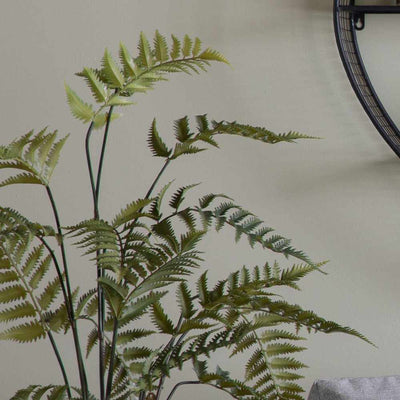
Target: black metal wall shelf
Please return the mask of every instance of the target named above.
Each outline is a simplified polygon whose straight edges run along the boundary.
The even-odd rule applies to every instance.
[[[356,5],[354,0],[334,0],[334,22],[336,41],[343,64],[350,82],[357,96],[365,111],[378,131],[395,153],[400,157],[400,131],[388,114],[378,96],[368,76],[359,48],[357,38],[357,31],[365,28],[365,14],[400,14],[400,5],[388,6],[364,6]]]

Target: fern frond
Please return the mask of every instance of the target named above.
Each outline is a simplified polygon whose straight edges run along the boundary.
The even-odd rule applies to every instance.
[[[153,155],[153,156],[167,158],[170,156],[172,150],[167,147],[167,146],[162,139],[159,134],[156,125],[156,120],[154,119],[152,123],[152,125],[149,131],[148,140],[148,145]]]
[[[21,343],[36,341],[45,337],[45,331],[41,323],[37,322],[29,322],[31,323],[20,324],[0,333],[0,340],[8,340],[15,341]]]
[[[67,85],[65,85],[65,89],[67,97],[67,101],[69,105],[72,115],[76,118],[86,123],[92,120],[95,114],[93,109],[91,105],[85,102]]]
[[[111,88],[118,88],[122,89],[124,85],[125,80],[123,75],[120,70],[117,64],[107,49],[106,49],[103,56],[102,61],[102,76],[106,77],[107,82]]]

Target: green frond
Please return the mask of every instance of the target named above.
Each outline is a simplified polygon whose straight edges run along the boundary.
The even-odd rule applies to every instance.
[[[61,289],[61,286],[58,277],[48,283],[38,299],[38,302],[42,310],[47,310],[54,301],[59,293]]]
[[[106,103],[107,106],[127,106],[135,104],[135,103],[131,101],[126,97],[116,95],[112,95],[108,101]]]
[[[125,77],[129,77],[131,76],[136,77],[138,70],[132,57],[125,45],[121,42],[120,41],[119,52],[119,56],[121,64],[122,64]]]
[[[209,48],[208,48],[202,52],[199,56],[200,59],[210,61],[216,61],[225,63],[229,65],[229,63],[227,59],[220,53],[216,51]]]
[[[167,334],[173,334],[175,329],[173,323],[169,317],[167,315],[159,302],[153,304],[152,308],[151,319],[154,325],[158,328],[159,332]]]
[[[172,42],[172,46],[170,54],[171,59],[173,60],[178,59],[181,53],[181,43],[179,39],[176,36],[172,35],[171,34]]]
[[[36,312],[34,308],[30,303],[26,302],[18,304],[18,305],[11,308],[5,309],[0,311],[0,322],[6,322],[22,318],[31,317],[35,316]]]
[[[26,289],[22,286],[18,284],[16,285],[8,286],[0,291],[0,303],[7,303],[27,298],[26,297],[27,293]]]
[[[182,143],[185,142],[190,139],[192,135],[190,132],[189,124],[189,120],[187,116],[186,116],[182,118],[174,121],[174,126],[175,136],[178,141]]]
[[[34,289],[36,289],[39,285],[45,275],[48,271],[51,264],[51,257],[52,256],[48,255],[43,259],[42,259],[40,263],[37,267],[34,272],[31,276],[29,282],[29,286]]]
[[[1,182],[0,183],[0,187],[3,187],[16,184],[37,184],[42,185],[43,183],[40,179],[33,174],[31,173],[22,173],[8,178]]]
[[[19,280],[19,278],[15,271],[11,270],[10,271],[2,272],[0,274],[0,283],[2,284],[4,283],[15,282]]]
[[[197,37],[196,36],[192,50],[192,57],[197,57],[199,54],[201,50],[201,40]]]
[[[153,156],[167,158],[169,157],[172,151],[173,150],[169,149],[160,136],[157,129],[156,125],[156,121],[154,118],[151,128],[150,128],[147,142],[150,149],[153,155]]]
[[[116,215],[112,222],[112,227],[118,227],[130,221],[143,216],[150,216],[150,214],[145,214],[142,212],[143,208],[150,204],[155,199],[149,198],[151,199],[139,199],[134,201],[129,204]]]
[[[108,113],[99,113],[97,114],[96,114],[93,120],[93,125],[94,129],[100,129],[106,125],[108,117]],[[122,115],[115,112],[113,112],[111,116],[110,121],[111,122],[120,117]]]
[[[192,51],[193,42],[191,38],[187,35],[184,36],[184,37],[182,49],[182,53],[183,57],[188,57],[191,55]]]
[[[174,148],[172,155],[171,154],[170,159],[175,159],[183,155],[187,155],[194,154],[204,151],[206,149],[196,146],[192,145],[189,141],[184,143],[177,143]]]
[[[154,62],[151,49],[148,40],[143,32],[141,32],[139,41],[138,46],[139,53],[138,57],[138,61],[140,65],[146,68],[150,68],[153,66]]]
[[[45,245],[39,245],[34,248],[30,253],[26,259],[25,263],[22,267],[21,270],[23,275],[25,276],[29,276],[33,269],[36,267],[40,260],[43,254],[44,246]]]
[[[15,326],[7,330],[0,333],[0,340],[8,340],[15,341],[21,343],[36,341],[45,337],[45,331],[41,323],[35,321],[33,322],[27,323]]]
[[[118,88],[123,89],[125,79],[117,64],[107,49],[106,49],[103,56],[102,61],[102,74],[106,79],[111,88]]]
[[[181,282],[178,287],[177,290],[177,298],[180,309],[181,315],[185,318],[187,319],[192,317],[195,312],[194,305],[192,298],[192,294],[191,293],[186,282]]]
[[[150,212],[153,217],[157,220],[159,220],[162,216],[161,208],[162,204],[162,202],[166,193],[173,182],[174,181],[170,181],[170,182],[163,186],[162,188],[155,197],[151,206]]]
[[[98,72],[90,68],[84,68],[82,75],[85,79],[91,91],[94,98],[98,103],[102,103],[106,102],[108,95],[107,90],[104,85],[101,81],[98,75]]]
[[[265,350],[268,357],[272,357],[282,355],[298,352],[300,352],[306,350],[306,349],[307,348],[303,347],[296,346],[290,343],[274,343],[268,345]]]
[[[167,61],[169,57],[168,54],[168,48],[167,43],[165,37],[160,34],[158,30],[157,29],[155,34],[154,41],[154,52],[156,61],[161,62],[161,63]]]
[[[295,370],[303,368],[307,367],[306,366],[306,365],[299,361],[292,358],[286,357],[276,357],[272,359],[269,362],[270,367],[274,369],[285,370]]]
[[[86,103],[67,85],[65,85],[65,89],[67,97],[67,101],[69,105],[72,115],[76,118],[86,123],[92,120],[95,114],[93,110],[92,106]]]
[[[87,336],[86,351],[86,358],[88,358],[95,345],[97,344],[98,340],[98,332],[97,328],[95,328],[91,330]]]
[[[117,343],[119,345],[124,345],[128,343],[135,342],[135,341],[140,339],[145,338],[155,333],[153,330],[145,329],[142,328],[138,329],[132,329],[125,331],[121,332],[118,334]]]
[[[184,186],[178,189],[171,197],[171,199],[169,203],[170,207],[174,208],[177,211],[184,200],[185,198],[186,193],[191,189],[199,185],[200,184],[192,184],[190,185]]]

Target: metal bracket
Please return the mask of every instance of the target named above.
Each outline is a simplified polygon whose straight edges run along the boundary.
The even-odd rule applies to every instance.
[[[368,5],[365,6],[352,4],[348,5],[339,6],[340,11],[346,11],[350,12],[353,18],[355,24],[355,28],[358,32],[365,28],[365,14],[400,14],[400,5],[398,1],[396,3],[397,5],[390,6]]]

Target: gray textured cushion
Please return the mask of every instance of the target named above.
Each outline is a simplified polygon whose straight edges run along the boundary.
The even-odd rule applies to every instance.
[[[312,387],[309,395],[308,400],[400,400],[400,376],[387,376],[385,377],[357,378],[325,379],[317,380]]]

